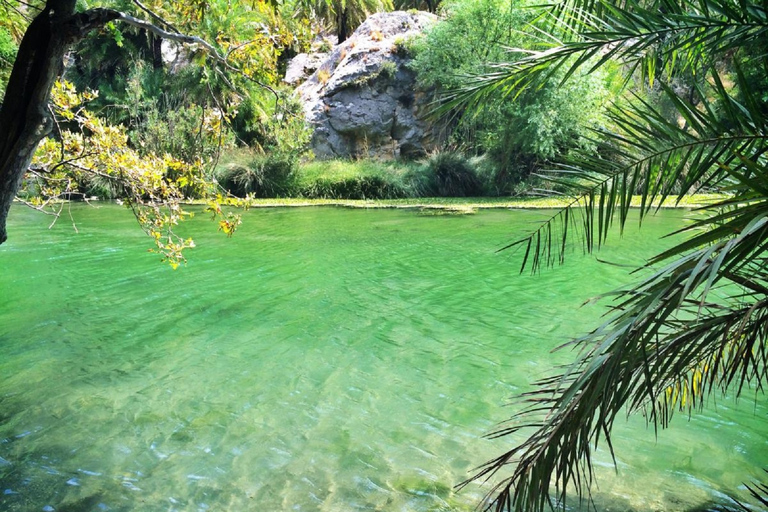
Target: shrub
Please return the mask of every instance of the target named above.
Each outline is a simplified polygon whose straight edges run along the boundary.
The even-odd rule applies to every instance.
[[[466,115],[463,110],[451,112],[454,120],[450,143],[474,154],[487,153],[497,166],[500,183],[514,183],[524,178],[547,161],[564,155],[575,148],[588,149],[591,130],[604,124],[600,107],[606,100],[609,93],[603,74],[599,70],[595,73],[577,72],[566,84],[560,84],[565,74],[564,68],[551,76],[539,86],[522,91],[519,95],[502,93]],[[416,42],[416,55],[410,66],[415,71],[422,88],[438,93],[459,89],[466,84],[466,76],[493,72],[493,62],[515,57],[506,48],[535,48],[537,38],[525,35],[525,30],[537,12],[526,8],[523,1],[506,2],[499,0],[452,1],[446,7],[447,17]]]
[[[317,79],[319,83],[323,85],[327,83],[329,79],[331,74],[330,73],[327,69],[321,69],[317,71]]]
[[[296,163],[293,158],[274,154],[272,155],[261,155],[252,157],[247,164],[237,163],[231,163],[221,166],[217,171],[215,176],[219,184],[230,193],[238,197],[243,197],[250,195],[263,198],[272,197],[282,197],[294,193]]]
[[[397,66],[394,61],[385,60],[381,65],[378,74],[386,78],[394,78],[397,72]]]
[[[406,197],[405,192],[399,184],[390,181],[381,176],[357,176],[339,179],[322,178],[313,182],[301,191],[302,196],[309,198],[344,199],[386,199]]]
[[[416,42],[420,36],[411,35],[406,37],[402,36],[398,36],[394,39],[392,51],[393,54],[405,59],[412,58],[416,52]]]
[[[286,88],[277,88],[277,99],[272,93],[262,90],[252,90],[237,106],[237,113],[232,122],[232,128],[241,144],[256,148],[265,153],[276,153],[297,159],[303,155],[306,150],[311,134],[304,118],[303,107],[299,99],[293,96],[292,91]]]
[[[368,160],[355,161],[332,160],[312,162],[304,165],[299,170],[299,193],[303,196],[309,198],[344,199],[385,199],[407,197],[412,195],[403,178],[406,174],[405,167],[392,163],[385,163]]]
[[[82,193],[84,197],[96,197],[103,200],[110,200],[125,197],[125,193],[121,184],[117,180],[93,174],[84,174],[81,179],[77,184],[77,188],[78,192]]]
[[[483,195],[484,191],[483,183],[475,169],[473,163],[474,159],[470,159],[458,152],[442,152],[432,156],[419,167],[412,170],[406,178],[409,188],[415,196],[426,197],[430,196],[443,197],[469,197]]]
[[[320,53],[330,53],[333,49],[333,45],[331,41],[324,37],[322,37],[319,43],[317,43],[313,51]]]
[[[499,167],[495,161],[486,155],[471,157],[468,161],[469,166],[473,169],[480,183],[484,196],[507,196],[511,195],[513,188],[513,183],[505,169]]]
[[[437,195],[443,197],[463,197],[476,196],[482,193],[481,182],[466,157],[458,153],[444,152],[433,156],[428,160],[427,167],[433,178]]]
[[[196,104],[184,105],[181,99],[171,100],[166,96],[163,101],[172,103],[160,108],[157,102],[152,102],[142,113],[142,120],[136,128],[130,132],[130,139],[133,146],[139,148],[143,153],[170,154],[186,162],[195,162],[199,157],[206,161],[213,161],[218,153],[220,144],[225,148],[234,144],[233,136],[225,127],[222,113],[214,108],[205,108]]]
[[[3,96],[8,78],[9,78],[17,50],[16,44],[12,37],[4,28],[0,27],[0,99]]]

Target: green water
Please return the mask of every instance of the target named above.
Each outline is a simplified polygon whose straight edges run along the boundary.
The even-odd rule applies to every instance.
[[[474,485],[458,493],[451,489],[475,467],[510,446],[516,439],[489,440],[481,437],[514,411],[503,404],[573,354],[549,352],[558,343],[591,327],[605,310],[600,306],[578,307],[584,300],[627,281],[626,270],[575,254],[564,267],[535,276],[517,276],[518,255],[493,251],[533,226],[547,213],[494,211],[465,216],[425,216],[409,211],[315,208],[250,211],[235,239],[226,240],[202,217],[184,227],[199,243],[186,267],[174,272],[143,251],[149,244],[128,212],[118,207],[72,207],[78,235],[67,216],[49,231],[49,219],[15,205],[11,214],[10,239],[0,250],[0,510],[299,511],[403,511],[472,510],[486,490]],[[619,472],[614,471],[605,452],[598,453],[597,510],[707,510],[731,503],[725,493],[746,496],[741,483],[760,476],[768,452],[765,401],[725,399],[689,421],[682,416],[656,440],[641,417],[619,425],[616,432]],[[614,243],[599,256],[617,263],[635,264],[662,247],[657,236],[682,224],[683,212],[666,212]]]

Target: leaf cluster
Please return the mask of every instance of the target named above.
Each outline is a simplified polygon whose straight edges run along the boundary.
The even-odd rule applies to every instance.
[[[57,216],[61,213],[60,199],[85,198],[83,187],[97,179],[115,189],[127,207],[132,209],[141,227],[152,239],[157,253],[174,268],[185,261],[184,251],[194,246],[194,242],[177,235],[175,230],[179,223],[192,215],[181,206],[190,193],[200,197],[216,197],[216,189],[204,178],[202,162],[188,163],[166,154],[140,153],[129,146],[125,127],[110,125],[85,108],[85,104],[96,96],[95,92],[78,93],[71,83],[57,82],[52,92],[53,111],[59,127],[55,137],[46,138],[39,147],[23,185],[28,194],[26,201],[30,206]]]

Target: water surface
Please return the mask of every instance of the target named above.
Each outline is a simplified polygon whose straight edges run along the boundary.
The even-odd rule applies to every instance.
[[[472,510],[485,491],[479,486],[453,490],[479,464],[509,448],[515,439],[489,440],[482,437],[513,412],[505,403],[573,354],[551,349],[594,326],[605,309],[600,305],[578,307],[584,300],[629,281],[626,269],[575,253],[563,267],[534,276],[517,274],[520,255],[493,251],[536,225],[548,212],[488,211],[466,216],[425,216],[412,211],[317,208],[256,210],[246,213],[244,227],[228,241],[202,216],[183,226],[198,241],[187,266],[174,272],[144,250],[150,245],[127,210],[109,205],[100,208],[72,207],[77,234],[67,216],[49,231],[49,219],[15,205],[11,214],[10,239],[0,252],[0,510],[350,511],[355,510],[411,511]],[[760,476],[767,454],[765,401],[724,399],[689,421],[682,416],[656,440],[641,417],[620,423],[616,431],[619,471],[615,472],[606,453],[599,452],[597,510],[713,510],[731,503],[728,493],[745,496],[741,483]],[[673,210],[648,221],[640,232],[632,226],[621,241],[616,235],[599,258],[634,266],[664,246],[658,235],[682,225],[684,212]]]

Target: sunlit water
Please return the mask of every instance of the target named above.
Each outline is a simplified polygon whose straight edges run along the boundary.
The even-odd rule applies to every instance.
[[[520,254],[493,251],[533,227],[547,213],[494,211],[462,216],[426,216],[414,211],[350,210],[328,208],[274,209],[247,212],[242,230],[226,241],[204,217],[183,226],[198,241],[186,267],[173,271],[144,250],[149,244],[126,209],[72,207],[79,235],[66,215],[49,231],[49,219],[17,206],[12,210],[9,242],[0,249],[0,511],[180,510],[242,511],[473,510],[485,488],[452,489],[477,466],[521,439],[489,440],[481,437],[514,412],[504,403],[573,354],[550,349],[595,325],[605,305],[578,306],[586,299],[628,281],[627,269],[574,253],[564,266],[535,276],[517,274]],[[746,496],[742,483],[759,477],[768,457],[765,400],[724,398],[690,421],[682,416],[656,439],[641,418],[619,423],[615,438],[619,469],[617,474],[601,450],[594,501],[599,511],[671,511],[716,510]],[[683,212],[674,211],[649,220],[640,233],[633,227],[600,253],[600,259],[633,266],[664,246],[658,235],[682,225]]]

